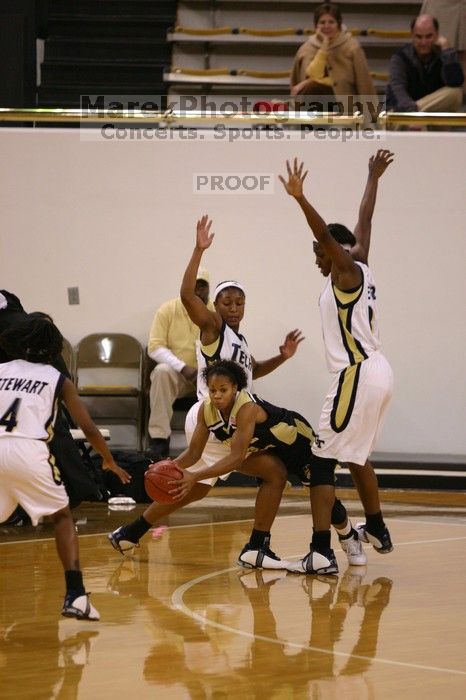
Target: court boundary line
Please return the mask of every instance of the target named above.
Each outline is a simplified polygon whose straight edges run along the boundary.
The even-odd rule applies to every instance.
[[[184,594],[195,585],[216,576],[237,570],[237,566],[207,574],[187,582],[175,590],[171,597],[171,603],[176,610],[202,624],[211,626],[233,634],[251,639],[279,645],[300,650],[314,651],[322,654],[340,657],[347,659],[357,659],[365,661],[381,663],[387,665],[419,670],[444,673],[462,676],[466,676],[466,671],[423,665],[407,662],[395,661],[378,657],[373,657],[325,649],[318,647],[273,638],[237,629],[208,619],[188,608],[183,601]]]
[[[220,525],[253,522],[254,518],[242,519],[222,521],[209,522],[167,526],[171,530],[176,529],[198,527],[204,527],[214,525]],[[0,542],[0,547],[4,545],[23,544],[38,542],[45,542],[55,540],[53,535],[49,537]],[[448,541],[458,539],[465,539],[462,537],[457,538],[451,538],[435,540],[400,543],[395,543],[395,547],[403,546],[407,544],[428,543],[433,543],[441,541]],[[97,533],[78,533],[79,539],[94,537],[102,537],[106,535],[107,531]],[[293,514],[277,516],[275,520],[303,517],[310,517],[310,514]],[[459,522],[437,523],[444,526],[449,525],[460,527],[466,527],[466,519],[465,522]],[[390,522],[411,522],[411,520],[404,518],[390,518]],[[416,520],[417,524],[431,525],[436,523],[424,521]],[[436,518],[442,516],[432,516]],[[151,529],[156,527],[151,525]],[[339,549],[334,551],[343,551]]]

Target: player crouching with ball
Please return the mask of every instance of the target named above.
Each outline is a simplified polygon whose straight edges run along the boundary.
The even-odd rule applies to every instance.
[[[314,433],[308,421],[298,413],[275,406],[248,392],[246,374],[241,366],[231,360],[220,360],[207,366],[202,373],[210,392],[198,414],[197,424],[190,443],[173,464],[184,470],[181,479],[174,479],[165,486],[174,502],[170,507],[152,503],[140,519],[111,533],[109,538],[115,548],[122,552],[137,543],[140,536],[150,528],[149,520],[155,505],[159,513],[164,506],[169,513],[189,502],[190,492],[198,481],[222,476],[234,470],[258,478],[260,484],[256,500],[254,526],[250,539],[239,556],[238,564],[247,568],[286,569],[291,563],[280,559],[270,550],[270,530],[279,506],[288,471],[296,473],[303,483],[308,483],[309,477],[308,470]],[[214,466],[189,471],[201,456],[211,432],[230,449]],[[331,574],[339,571],[334,564]],[[346,514],[343,505],[340,512]],[[162,483],[162,479],[157,480],[158,486]]]

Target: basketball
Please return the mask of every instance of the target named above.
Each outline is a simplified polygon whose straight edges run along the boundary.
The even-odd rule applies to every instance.
[[[144,475],[144,484],[147,495],[154,501],[164,504],[174,503],[173,496],[169,493],[175,486],[169,482],[182,478],[182,472],[175,462],[169,459],[165,459],[150,465]]]

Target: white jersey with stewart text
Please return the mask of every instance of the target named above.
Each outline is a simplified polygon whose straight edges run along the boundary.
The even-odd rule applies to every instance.
[[[199,342],[196,349],[197,357],[198,374],[197,381],[197,395],[200,400],[208,396],[208,391],[207,386],[202,377],[202,372],[206,365],[217,360],[222,359],[235,361],[243,368],[246,373],[248,383],[246,389],[252,392],[252,360],[246,340],[241,334],[238,334],[224,322],[223,323],[219,337],[214,343],[206,346]]]
[[[357,263],[362,273],[362,284],[353,290],[344,292],[336,288],[332,283],[330,275],[319,299],[319,304],[325,348],[327,365],[330,372],[339,372],[349,365],[354,365],[366,359],[381,348],[377,319],[376,302],[376,288],[369,268],[365,264]]]
[[[0,364],[0,437],[15,437],[48,441],[53,435],[53,426],[56,414],[58,394],[65,379],[64,375],[49,365],[34,363],[23,360],[16,360]]]

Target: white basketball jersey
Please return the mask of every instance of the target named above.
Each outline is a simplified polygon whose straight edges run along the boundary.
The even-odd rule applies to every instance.
[[[381,345],[379,335],[376,306],[376,288],[369,268],[365,265],[358,262],[363,274],[362,284],[356,289],[346,292],[337,289],[332,283],[330,275],[319,299],[319,304],[326,355],[327,365],[330,372],[339,372],[346,367],[361,362],[379,349]]]
[[[0,364],[0,437],[17,437],[42,440],[49,440],[52,436],[58,401],[57,397],[63,383],[65,376],[49,365],[33,363],[23,360],[16,360]]]
[[[238,334],[224,322],[221,329],[218,339],[208,346],[202,345],[199,341],[196,348],[198,372],[197,383],[197,391],[198,399],[202,399],[208,396],[208,388],[202,376],[202,372],[206,365],[220,359],[231,360],[236,362],[243,368],[246,373],[248,383],[246,388],[252,392],[252,360],[246,340],[241,334]]]

